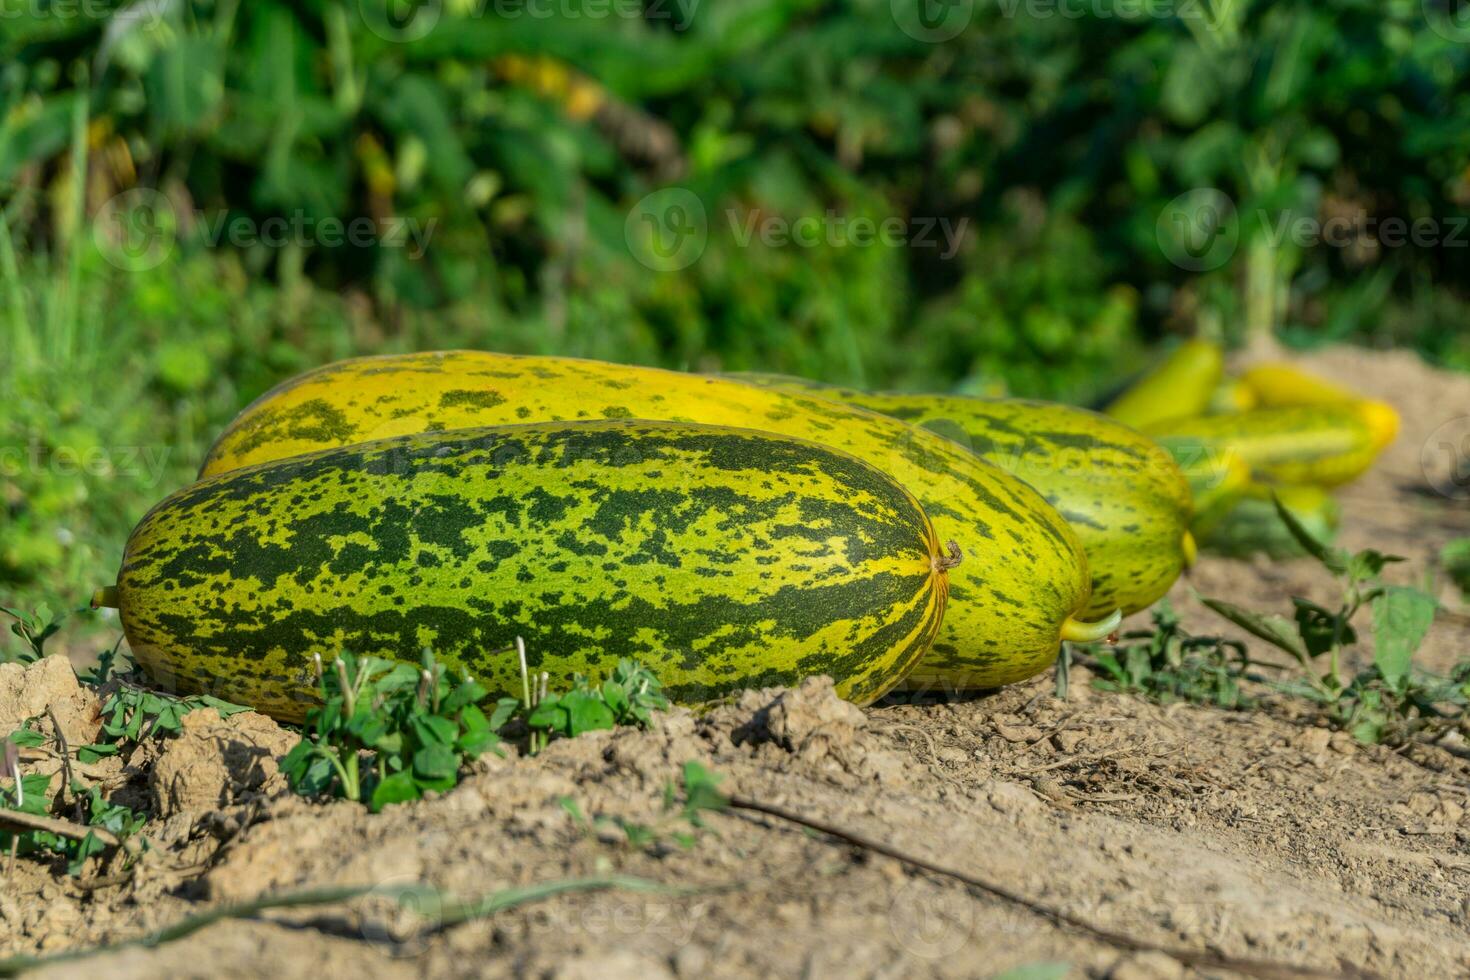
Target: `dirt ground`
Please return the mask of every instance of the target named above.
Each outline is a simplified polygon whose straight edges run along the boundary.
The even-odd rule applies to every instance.
[[[1270,961],[1347,975],[1470,977],[1470,748],[1459,742],[1407,752],[1363,747],[1283,708],[1246,714],[1182,705],[1163,707],[1074,684],[1068,701],[1056,700],[1049,675],[971,702],[850,708],[816,680],[796,690],[753,692],[702,717],[675,710],[652,731],[623,730],[554,743],[538,757],[486,757],[455,791],[373,816],[352,803],[311,804],[286,794],[273,760],[292,740],[260,716],[193,715],[181,737],[119,764],[110,777],[162,811],[136,873],[114,881],[111,867],[89,868],[83,883],[23,858],[0,896],[0,955],[56,951],[131,938],[203,910],[276,892],[331,885],[427,883],[465,898],[553,879],[622,872],[678,889],[570,894],[434,930],[378,897],[223,921],[156,949],[130,948],[41,970],[36,976],[183,977],[460,976],[586,978],[994,976],[1025,965],[1053,963],[1068,977],[1162,978],[1235,974],[1188,967],[1169,955],[1125,951],[1018,905],[759,814],[716,813],[693,847],[633,848],[611,829],[579,825],[564,802],[571,799],[585,816],[661,824],[664,786],[692,759],[725,777],[722,789],[792,810],[999,884],[1036,902],[1149,945]],[[1328,351],[1306,365],[1399,406],[1405,430],[1377,470],[1344,492],[1344,544],[1394,551],[1412,559],[1393,575],[1420,582],[1444,541],[1470,533],[1470,506],[1447,478],[1470,417],[1470,379],[1431,372],[1408,354]],[[1194,632],[1220,632],[1223,624],[1194,600],[1194,589],[1254,608],[1284,607],[1293,593],[1327,599],[1331,582],[1307,562],[1237,562],[1205,557],[1172,597]],[[1444,668],[1467,651],[1467,620],[1451,615],[1438,622],[1425,650],[1426,666]]]

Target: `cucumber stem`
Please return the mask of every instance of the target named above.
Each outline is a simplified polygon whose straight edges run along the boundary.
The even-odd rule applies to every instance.
[[[119,592],[117,586],[108,586],[95,590],[91,602],[91,608],[107,608],[120,609],[120,604]]]
[[[1122,621],[1121,609],[1115,609],[1113,613],[1103,620],[1096,623],[1089,623],[1069,618],[1063,624],[1059,635],[1062,640],[1080,643],[1089,643],[1103,639],[1115,631]]]

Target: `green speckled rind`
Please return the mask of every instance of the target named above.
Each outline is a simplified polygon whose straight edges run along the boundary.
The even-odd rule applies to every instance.
[[[1096,619],[1119,607],[1127,615],[1149,606],[1166,593],[1186,567],[1189,555],[1186,540],[1192,509],[1189,481],[1169,453],[1153,440],[1104,415],[1071,406],[1017,399],[987,399],[948,395],[869,393],[778,375],[734,375],[751,383],[823,396],[895,417],[943,435],[1029,483],[1071,523],[1085,548],[1092,579],[1092,600],[1086,614]]]
[[[1089,581],[1081,545],[1071,526],[1027,484],[933,433],[877,413],[817,397],[763,389],[730,379],[568,358],[511,356],[470,350],[357,358],[325,366],[285,382],[243,411],[210,450],[205,475],[330,447],[398,435],[490,424],[618,418],[660,419],[765,430],[846,451],[893,477],[920,500],[943,541],[955,540],[968,557],[950,573],[950,600],[940,634],[917,674],[954,689],[992,687],[1030,677],[1054,662],[1064,624],[1087,605]]]
[[[310,699],[310,659],[344,651],[416,661],[427,646],[456,674],[467,671],[497,696],[520,692],[517,658],[502,649],[524,636],[533,670],[549,672],[553,689],[569,685],[574,674],[604,675],[625,655],[648,663],[678,702],[696,703],[747,687],[793,684],[808,675],[831,674],[842,697],[865,704],[898,683],[930,645],[940,625],[947,587],[933,528],[915,500],[895,482],[861,460],[811,443],[744,430],[674,423],[623,421],[502,426],[396,438],[306,455],[209,478],[168,498],[145,517],[129,540],[118,584],[124,628],[134,653],[148,674],[182,692],[208,692],[287,719],[299,719]]]

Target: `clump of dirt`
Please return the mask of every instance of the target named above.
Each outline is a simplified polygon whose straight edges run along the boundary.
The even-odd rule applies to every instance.
[[[279,795],[288,788],[279,770],[278,761],[299,739],[268,717],[252,712],[237,713],[224,720],[215,708],[202,708],[184,716],[178,736],[169,740],[149,769],[149,787],[158,815],[165,820],[180,813],[205,812],[241,802],[253,795]]]
[[[62,734],[73,746],[93,742],[101,725],[98,696],[94,692],[80,685],[70,661],[63,655],[51,655],[28,665],[16,663],[0,663],[0,736],[20,728],[27,719],[45,717],[59,725]]]
[[[709,813],[690,847],[674,837],[691,829],[664,800],[691,760],[724,777],[720,788],[831,824],[998,884],[1033,902],[1162,949],[1195,950],[1341,972],[1359,968],[1384,976],[1470,975],[1470,748],[1451,742],[1406,753],[1361,745],[1302,711],[1236,712],[1179,704],[1165,706],[1089,689],[1080,669],[1063,701],[1047,676],[969,702],[851,707],[818,678],[790,690],[756,690],[704,713],[664,712],[650,730],[622,729],[553,743],[539,755],[485,755],[455,790],[373,815],[355,803],[312,803],[286,793],[271,766],[291,739],[261,720],[196,712],[180,735],[128,760],[136,784],[153,788],[166,819],[149,826],[152,847],[127,875],[108,863],[78,882],[43,864],[22,859],[0,897],[0,951],[33,952],[124,940],[219,905],[307,887],[425,883],[461,897],[608,872],[637,876],[672,890],[570,893],[435,930],[434,905],[424,920],[379,897],[221,921],[158,949],[110,951],[84,967],[113,977],[246,975],[317,976],[328,970],[382,975],[523,977],[988,976],[1038,961],[1069,964],[1069,977],[1148,978],[1230,974],[1192,969],[1163,952],[1131,952],[1018,905],[758,813]],[[1463,383],[1396,356],[1332,351],[1306,365],[1400,406],[1405,434],[1377,472],[1344,492],[1344,545],[1380,547],[1412,558],[1394,574],[1419,581],[1444,539],[1467,532],[1465,503],[1435,492],[1417,461],[1427,438],[1470,398],[1401,397],[1399,390],[1456,392]],[[1191,587],[1256,608],[1283,608],[1293,592],[1324,599],[1332,582],[1310,562],[1254,563],[1205,558],[1173,597],[1192,633],[1229,631],[1193,598]],[[1439,669],[1466,654],[1465,626],[1451,619],[1437,624],[1427,649]],[[74,976],[78,965],[64,963],[38,975]]]

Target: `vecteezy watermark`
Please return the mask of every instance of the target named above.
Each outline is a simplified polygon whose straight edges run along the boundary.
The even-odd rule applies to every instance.
[[[119,10],[117,0],[0,0],[0,22],[22,18],[35,19],[42,17],[54,22],[84,19],[95,22],[114,20],[129,24],[155,25],[160,22],[171,4],[171,0],[136,0]]]
[[[1381,248],[1470,248],[1470,216],[1404,218],[1370,214],[1364,209],[1323,217],[1288,211],[1256,210],[1254,216],[1266,243],[1277,250],[1289,244],[1302,249],[1325,247],[1374,251]],[[1161,210],[1156,227],[1158,244],[1169,261],[1185,270],[1201,272],[1222,268],[1235,254],[1240,240],[1239,218],[1232,198],[1216,188],[1198,188],[1178,196]]]
[[[210,249],[228,245],[238,248],[335,247],[347,246],[409,249],[417,257],[424,253],[438,225],[437,217],[424,221],[411,217],[394,216],[379,220],[364,216],[348,219],[312,216],[302,211],[260,219],[222,211],[212,213],[198,210],[187,214],[190,237]],[[165,195],[151,188],[135,188],[115,196],[102,206],[93,225],[93,238],[101,254],[114,266],[127,272],[141,272],[157,267],[171,256],[185,230],[178,211]]]
[[[1372,247],[1400,248],[1410,245],[1420,248],[1470,248],[1470,216],[1443,218],[1424,217],[1409,219],[1395,216],[1379,217],[1361,209],[1355,212],[1335,215],[1325,220],[1312,216],[1283,212],[1273,216],[1260,211],[1261,225],[1270,244],[1277,248],[1288,242],[1304,249],[1324,245],[1336,248],[1347,248],[1366,244]]]
[[[743,249],[758,239],[763,246],[779,248],[790,245],[809,248],[825,245],[833,247],[865,247],[876,244],[890,247],[941,248],[940,259],[949,260],[957,253],[968,226],[968,218],[926,217],[903,218],[892,216],[879,220],[864,216],[846,216],[830,209],[821,216],[807,215],[792,219],[749,211],[743,215],[734,208],[726,212],[735,243]]]
[[[974,16],[975,0],[890,0],[890,10],[895,23],[906,34],[916,40],[929,43],[941,43],[955,38],[968,27]]]
[[[1457,43],[1470,43],[1470,4],[1463,0],[1421,0],[1423,13],[1432,31],[1447,40]]]
[[[385,40],[396,43],[411,43],[425,38],[438,24],[443,14],[444,0],[358,0],[357,7],[359,15],[370,32]]]
[[[1161,250],[1171,263],[1187,271],[1204,272],[1220,268],[1234,255],[1239,239],[1239,221],[1233,201],[1227,195],[1215,188],[1198,188],[1177,196],[1162,209],[1156,224],[1156,237]]]
[[[1446,498],[1454,500],[1470,500],[1470,416],[1462,416],[1447,421],[1433,431],[1421,448],[1421,469],[1429,486]]]
[[[971,941],[975,928],[975,902],[965,891],[942,886],[921,878],[915,878],[900,888],[890,906],[888,917],[890,932],[901,947],[914,956],[934,960],[953,955]]]
[[[100,252],[115,267],[130,272],[140,272],[155,268],[168,259],[177,244],[179,231],[178,216],[171,202],[161,193],[153,189],[140,187],[118,194],[103,204],[93,224],[93,238]]]
[[[651,193],[639,200],[629,212],[625,221],[625,240],[633,256],[648,269],[665,272],[686,269],[702,256],[708,241],[708,220],[704,204],[697,195],[683,187],[668,187]]]
[[[141,480],[144,487],[150,489],[157,487],[163,480],[171,453],[170,446],[49,446],[32,440],[27,446],[0,446],[0,477],[14,479],[26,474],[48,474],[64,477],[87,476],[101,478],[116,477]]]

